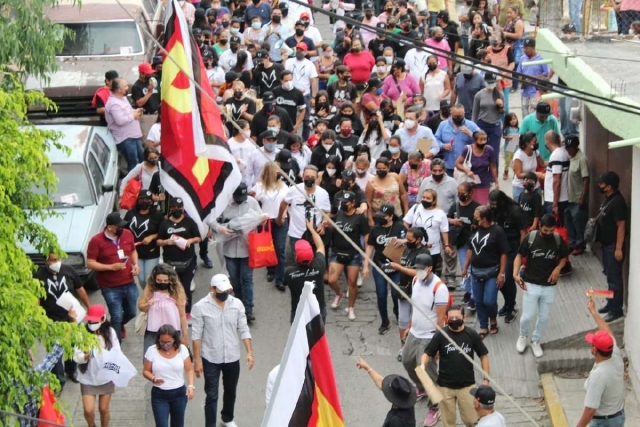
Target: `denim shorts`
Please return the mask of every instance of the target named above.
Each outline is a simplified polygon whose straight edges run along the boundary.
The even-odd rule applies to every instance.
[[[361,254],[357,253],[349,260],[349,261],[345,266],[349,267],[352,266],[362,267],[363,259]],[[337,259],[337,255],[333,249],[329,260],[330,263],[339,263]]]

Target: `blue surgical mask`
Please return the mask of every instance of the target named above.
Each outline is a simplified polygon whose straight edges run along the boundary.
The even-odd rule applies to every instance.
[[[279,132],[279,128],[277,127],[269,126],[271,127],[267,127],[267,130],[276,132],[277,133]]]
[[[251,26],[252,26],[253,29],[260,29],[262,26],[261,22],[252,22]]]
[[[264,147],[267,152],[271,152],[275,151],[276,147],[276,143],[266,143],[265,142]]]
[[[383,93],[383,89],[381,88],[377,88],[375,91],[376,95],[382,95]]]
[[[398,147],[389,147],[388,150],[391,154],[397,154],[400,150],[400,148]]]

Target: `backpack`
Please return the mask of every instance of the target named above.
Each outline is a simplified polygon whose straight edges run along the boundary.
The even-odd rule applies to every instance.
[[[533,244],[538,235],[538,230],[533,230],[529,232],[528,237],[528,243],[529,249]],[[558,251],[559,251],[561,245],[562,239],[562,237],[556,232],[554,232],[554,240],[555,240]],[[526,268],[527,266],[528,261],[528,257],[524,257],[523,259],[522,266]]]
[[[434,285],[433,290],[433,297],[434,297],[431,308],[432,312],[435,306],[435,296],[437,291],[441,285],[444,285],[444,282],[440,281]],[[453,296],[450,292],[449,295],[446,308],[448,308],[447,309],[453,305],[454,300]],[[448,324],[448,318],[446,314],[445,315],[445,325]],[[418,279],[414,277],[412,285],[413,286]]]

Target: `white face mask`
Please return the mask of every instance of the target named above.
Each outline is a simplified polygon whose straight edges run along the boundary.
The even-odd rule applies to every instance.
[[[289,91],[293,89],[293,82],[291,81],[290,81],[283,83],[282,86],[283,89]]]
[[[62,263],[61,261],[58,261],[54,263],[47,266],[52,271],[58,273],[60,270]]]
[[[496,83],[486,83],[486,88],[492,90],[496,87]]]
[[[420,280],[422,281],[425,280],[428,274],[427,275],[427,271],[423,270],[420,270],[416,271],[416,277]]]
[[[333,144],[322,144],[322,146],[326,149],[324,150],[328,151],[332,148]]]
[[[413,129],[416,123],[415,120],[411,119],[405,119],[404,123],[406,128],[411,129]]]
[[[378,73],[383,73],[387,72],[388,68],[387,66],[377,66],[376,68]]]
[[[336,169],[326,169],[326,171],[328,175],[328,176],[333,177],[335,175],[336,171]]]
[[[90,331],[94,332],[98,330],[101,327],[102,323],[102,322],[98,323],[87,323],[87,327]]]

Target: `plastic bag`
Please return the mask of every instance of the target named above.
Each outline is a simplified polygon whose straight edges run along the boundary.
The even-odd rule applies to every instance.
[[[241,235],[248,235],[248,233],[256,229],[262,223],[269,218],[267,214],[263,214],[251,209],[245,214],[239,217],[233,218],[228,223],[221,224],[235,233],[231,236],[227,236],[221,233],[216,233],[216,242],[225,242]]]

